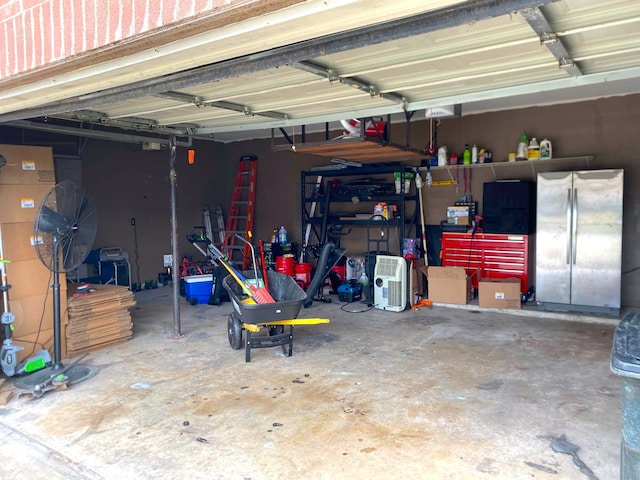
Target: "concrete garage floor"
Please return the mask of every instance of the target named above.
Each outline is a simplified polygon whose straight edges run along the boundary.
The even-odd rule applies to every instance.
[[[251,363],[245,363],[243,351],[229,348],[226,320],[232,304],[190,306],[181,298],[182,339],[173,340],[172,289],[167,287],[136,293],[133,341],[91,353],[82,363],[100,367],[100,374],[65,391],[51,392],[36,400],[14,399],[0,409],[0,479],[148,479],[152,478],[249,480],[294,479],[609,479],[619,478],[620,424],[620,379],[610,372],[609,361],[616,320],[560,315],[482,310],[473,305],[460,309],[440,306],[396,313],[371,310],[364,313],[346,313],[335,296],[332,304],[315,303],[298,317],[330,317],[330,324],[295,327],[293,358],[284,357],[279,347],[253,350]],[[551,443],[562,436],[579,447],[577,454],[589,470],[580,471],[571,455],[555,452]],[[352,310],[367,309],[361,302],[343,307]]]

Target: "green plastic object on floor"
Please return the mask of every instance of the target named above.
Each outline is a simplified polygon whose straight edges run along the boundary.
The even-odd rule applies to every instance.
[[[52,362],[51,356],[48,351],[43,349],[39,353],[32,357],[24,361],[19,367],[17,373],[19,375],[27,374],[35,372],[51,366]]]

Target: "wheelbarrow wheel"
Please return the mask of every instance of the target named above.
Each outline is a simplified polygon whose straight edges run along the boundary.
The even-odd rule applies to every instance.
[[[238,350],[242,348],[242,327],[241,323],[233,314],[229,314],[228,319],[228,337],[231,348],[235,350]]]

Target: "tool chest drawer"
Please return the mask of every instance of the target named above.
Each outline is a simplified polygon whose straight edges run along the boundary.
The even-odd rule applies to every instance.
[[[442,266],[450,266],[463,267],[469,273],[478,268],[480,269],[480,277],[489,278],[503,278],[514,277],[520,279],[522,294],[528,291],[531,274],[530,257],[529,252],[530,244],[528,235],[452,233],[444,232],[442,236]],[[476,289],[478,278],[474,276],[473,282]]]

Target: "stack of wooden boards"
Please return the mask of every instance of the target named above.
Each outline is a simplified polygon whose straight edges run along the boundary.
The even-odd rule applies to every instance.
[[[43,348],[47,348],[53,355],[53,303],[51,287],[52,279],[51,272],[38,258],[35,245],[43,240],[34,236],[34,223],[39,206],[45,196],[55,184],[54,163],[52,149],[48,147],[13,145],[0,145],[0,153],[6,162],[0,169],[0,256],[9,262],[5,264],[7,280],[11,287],[8,292],[8,310],[15,315],[12,336],[12,343],[25,348],[17,353],[18,363]],[[66,275],[60,274],[61,312],[66,310]],[[64,336],[61,347],[63,356],[65,356]],[[64,331],[64,317],[61,327]]]
[[[72,357],[87,352],[103,348],[130,340],[132,336],[132,322],[130,310],[136,303],[134,294],[125,286],[89,284],[91,293],[80,296],[73,296],[73,292],[69,289],[68,306],[68,322],[66,326],[66,343],[68,356]]]

